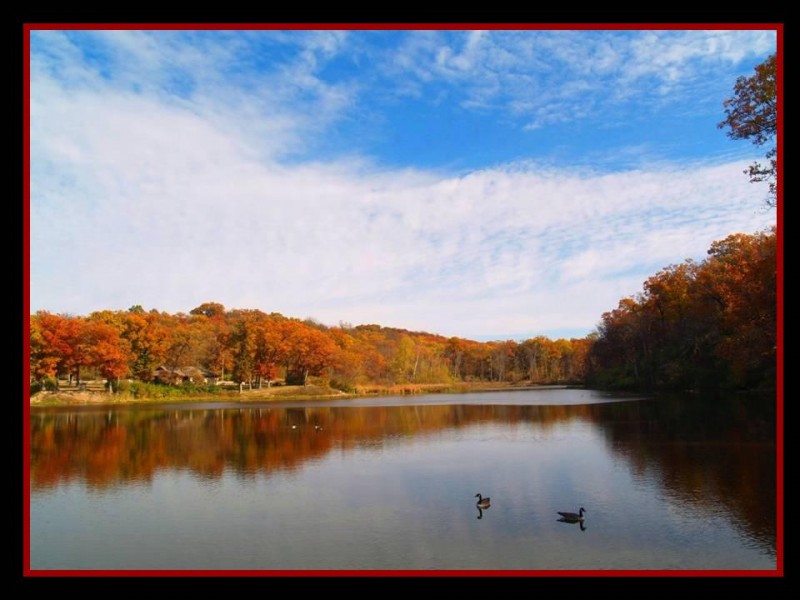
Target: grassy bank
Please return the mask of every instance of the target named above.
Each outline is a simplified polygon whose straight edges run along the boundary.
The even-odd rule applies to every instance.
[[[241,394],[237,389],[204,390],[200,389],[186,390],[179,387],[161,386],[150,386],[144,393],[140,390],[118,392],[110,395],[107,391],[96,391],[92,390],[80,391],[72,390],[46,391],[38,392],[30,397],[30,406],[111,405],[173,403],[212,402],[232,402],[298,400],[333,398],[355,396],[325,386],[309,385],[307,386],[285,386],[250,390],[244,389]]]
[[[67,389],[37,392],[30,397],[30,407],[98,405],[111,405],[208,402],[244,403],[249,402],[315,400],[383,396],[395,396],[446,393],[464,393],[523,388],[528,385],[492,382],[468,382],[470,383],[370,385],[355,386],[351,392],[344,392],[324,384],[310,384],[306,386],[288,386],[282,385],[249,390],[245,388],[240,394],[238,389],[205,387],[188,388],[181,386],[165,386],[149,384],[142,384],[111,394],[101,389]]]

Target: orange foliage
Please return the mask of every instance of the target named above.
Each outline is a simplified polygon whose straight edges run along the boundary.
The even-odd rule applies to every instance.
[[[754,387],[775,385],[777,340],[777,289],[776,234],[774,229],[753,235],[735,234],[711,245],[708,258],[698,265],[690,261],[661,270],[644,283],[644,291],[636,297],[621,300],[617,309],[604,314],[598,330],[598,338],[589,358],[595,381],[627,387]]]
[[[271,383],[282,376],[298,383],[306,383],[309,377],[321,377],[352,390],[356,385],[431,384],[465,381],[526,381],[548,383],[574,381],[586,370],[581,363],[587,352],[573,352],[574,339],[553,341],[542,337],[520,343],[512,340],[484,343],[466,339],[374,325],[329,328],[312,320],[289,319],[277,313],[238,309],[226,311],[220,303],[207,302],[183,315],[144,311],[139,305],[126,311],[102,311],[90,315],[91,327],[86,329],[86,318],[39,313],[31,317],[31,373],[35,378],[77,371],[80,367],[95,369],[103,378],[115,379],[127,374],[144,381],[152,380],[154,370],[161,365],[171,368],[198,366],[221,376],[229,373],[235,381],[252,385],[253,381]]]

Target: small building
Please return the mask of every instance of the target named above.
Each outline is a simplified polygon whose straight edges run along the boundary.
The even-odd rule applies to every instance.
[[[196,366],[190,366],[171,368],[163,365],[154,370],[153,375],[154,382],[170,385],[174,385],[186,383],[201,384],[216,384],[218,376],[210,371]]]

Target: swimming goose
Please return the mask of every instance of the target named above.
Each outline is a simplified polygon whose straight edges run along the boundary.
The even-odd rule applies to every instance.
[[[565,521],[576,522],[584,520],[584,512],[586,512],[584,508],[580,506],[579,513],[569,512],[565,512],[557,511]]]
[[[490,507],[490,499],[489,497],[483,498],[482,497],[480,493],[476,494],[476,496],[478,499],[476,506],[481,509]]]

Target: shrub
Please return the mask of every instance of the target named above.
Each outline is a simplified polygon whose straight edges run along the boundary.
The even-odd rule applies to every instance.
[[[136,381],[132,382],[120,381],[119,391],[127,392],[135,398],[152,398],[156,399],[165,398],[176,398],[184,396],[212,394],[220,394],[222,391],[219,386],[188,383],[176,386],[153,383],[147,383]]]
[[[334,389],[347,393],[356,393],[356,388],[354,384],[336,379],[330,379],[329,386]]]
[[[305,382],[304,374],[301,372],[295,371],[291,371],[286,373],[285,381],[286,385],[302,385],[307,382]]]
[[[178,388],[183,395],[202,394],[216,394],[220,393],[220,387],[212,384],[195,384],[190,382],[186,382]]]

